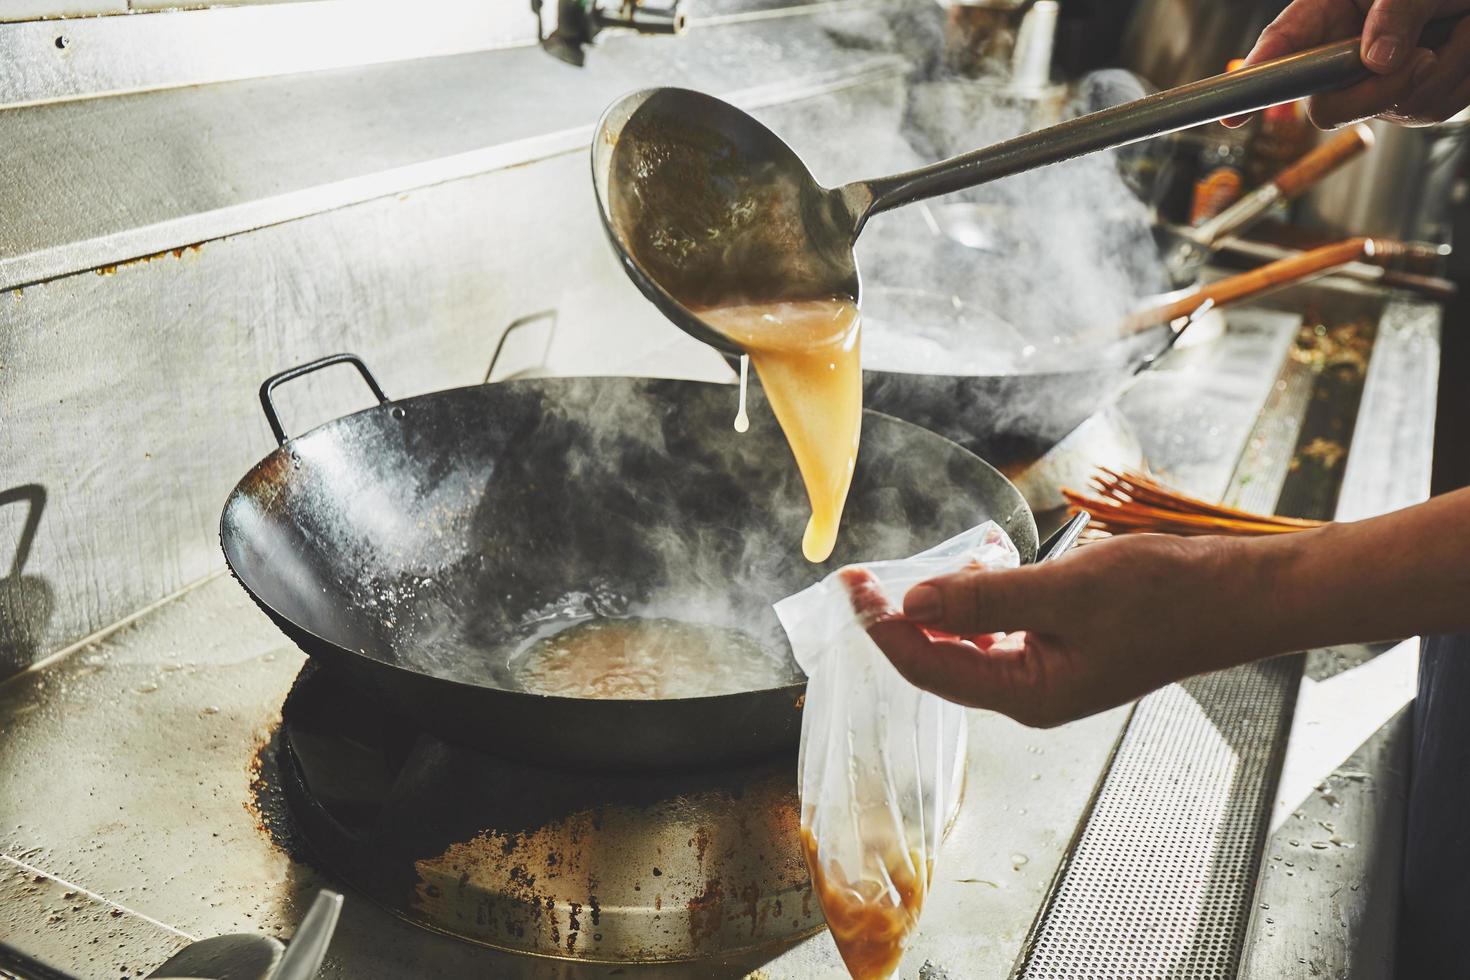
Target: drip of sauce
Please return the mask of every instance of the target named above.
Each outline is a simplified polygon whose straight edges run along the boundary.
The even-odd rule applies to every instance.
[[[747,402],[749,355],[743,354],[740,359],[739,392],[738,408],[734,424],[735,431],[741,433],[747,432],[749,428],[749,419],[747,411]]]
[[[698,315],[711,327],[736,341],[750,356],[775,415],[789,443],[806,487],[812,511],[802,542],[803,555],[812,563],[825,561],[833,551],[844,506],[853,475],[860,436],[862,400],[859,311],[851,298],[840,296],[817,300],[730,305],[701,310]]]
[[[805,855],[812,882],[836,946],[854,980],[886,980],[897,967],[910,934],[916,927],[932,874],[932,867],[917,850],[903,848],[896,840],[875,850],[856,879],[851,879],[839,863],[831,860],[823,868],[818,855],[818,843],[808,825],[801,830]]]

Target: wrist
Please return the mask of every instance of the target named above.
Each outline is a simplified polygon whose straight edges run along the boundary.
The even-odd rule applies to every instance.
[[[1329,530],[1323,528],[1261,537],[1228,539],[1227,547],[1232,555],[1227,563],[1237,571],[1234,585],[1230,592],[1240,625],[1236,662],[1244,662],[1299,650],[1315,631],[1313,618],[1321,613],[1321,605],[1312,594],[1316,578],[1310,567],[1314,540]]]

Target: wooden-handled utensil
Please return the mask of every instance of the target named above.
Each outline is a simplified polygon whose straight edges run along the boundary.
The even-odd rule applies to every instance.
[[[1276,177],[1269,186],[1276,188],[1282,198],[1293,198],[1325,176],[1361,154],[1372,146],[1375,139],[1372,129],[1365,123],[1359,123],[1341,131],[1291,165]]]
[[[1183,295],[1135,314],[1127,322],[1128,329],[1137,331],[1161,324],[1173,324],[1182,318],[1192,318],[1212,308],[1235,302],[1321,274],[1351,262],[1366,262],[1386,268],[1418,257],[1428,246],[1410,245],[1382,238],[1355,237],[1307,251],[1192,289]]]
[[[1372,146],[1375,138],[1372,130],[1365,124],[1359,123],[1344,130],[1295,161],[1269,181],[1245,195],[1232,205],[1194,228],[1170,234],[1176,241],[1165,260],[1175,283],[1190,281],[1224,238],[1250,226],[1278,202],[1294,198],[1320,180],[1360,155]]]
[[[1194,229],[1194,237],[1203,244],[1211,247],[1226,235],[1241,229],[1280,200],[1292,199],[1335,170],[1354,159],[1372,146],[1375,138],[1371,129],[1365,123],[1358,123],[1340,132],[1290,165],[1271,180],[1247,194],[1234,204]]]

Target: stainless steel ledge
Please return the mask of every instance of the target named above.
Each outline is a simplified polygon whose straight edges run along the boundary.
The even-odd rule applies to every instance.
[[[860,9],[809,18],[770,19],[697,31],[682,39],[621,37],[602,45],[584,70],[560,64],[534,46],[0,111],[0,288],[14,288],[437,183],[584,148],[600,111],[619,93],[645,85],[675,83],[703,89],[754,108],[899,76],[909,65],[898,56],[844,48],[825,28],[844,21],[869,34],[883,27]]]
[[[0,26],[0,107],[14,107],[121,93],[468,52],[536,42],[537,25],[527,0],[418,0],[411,15],[395,0],[315,0],[300,3],[255,5],[51,21],[31,21]]]

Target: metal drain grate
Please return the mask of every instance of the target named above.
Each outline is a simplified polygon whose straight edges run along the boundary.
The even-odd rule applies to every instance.
[[[1092,978],[1151,980],[1231,980],[1236,976],[1270,809],[1301,674],[1299,655],[1192,679],[1147,696],[1136,707],[1086,821],[1029,938],[1016,976],[1025,980]]]

